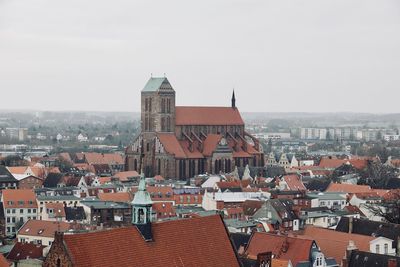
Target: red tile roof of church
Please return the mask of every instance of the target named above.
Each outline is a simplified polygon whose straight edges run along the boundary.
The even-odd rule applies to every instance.
[[[71,257],[75,267],[88,266],[107,266],[111,267],[144,266],[230,266],[234,267],[239,265],[238,261],[221,217],[217,215],[213,216],[173,221],[152,224],[153,241],[149,242],[145,241],[136,227],[119,228],[97,232],[69,235],[64,235],[64,242]]]
[[[174,154],[176,158],[186,158],[186,155],[181,146],[174,133],[157,133],[157,136],[162,144],[167,153]]]
[[[203,150],[203,154],[206,156],[211,156],[216,147],[220,141],[222,137],[222,135],[218,134],[209,134],[203,143],[204,147]]]
[[[237,108],[227,107],[203,107],[181,106],[176,106],[176,125],[244,125],[244,122]]]

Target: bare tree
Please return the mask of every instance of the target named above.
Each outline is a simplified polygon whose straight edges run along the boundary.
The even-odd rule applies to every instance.
[[[380,203],[368,204],[365,206],[369,212],[370,211],[374,216],[379,216],[383,218],[388,222],[393,223],[400,224],[400,190],[395,190],[397,191],[391,191],[385,199]]]

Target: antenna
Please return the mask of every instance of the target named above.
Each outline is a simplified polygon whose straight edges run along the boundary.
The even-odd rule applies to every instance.
[[[153,77],[153,73],[151,73],[151,79]]]

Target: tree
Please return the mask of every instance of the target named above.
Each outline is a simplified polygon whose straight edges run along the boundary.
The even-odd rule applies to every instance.
[[[396,190],[389,193],[389,197],[385,198],[381,203],[377,203],[371,204],[366,205],[367,210],[371,212],[374,216],[379,216],[385,219],[387,222],[391,223],[400,224],[400,191]]]
[[[361,178],[358,184],[365,184],[369,185],[373,188],[384,188],[384,189],[388,188],[389,183],[391,179],[397,179],[398,175],[398,170],[390,166],[385,165],[380,162],[369,160],[367,166],[361,173]]]

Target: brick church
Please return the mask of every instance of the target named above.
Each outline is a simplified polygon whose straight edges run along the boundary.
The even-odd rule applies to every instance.
[[[233,93],[230,107],[209,107],[175,106],[175,91],[166,77],[156,78],[151,77],[141,92],[141,132],[130,146],[126,147],[126,169],[139,171],[143,169],[147,177],[160,175],[166,178],[181,179],[186,179],[199,174],[210,173],[216,174],[232,172],[236,166],[240,168],[247,165],[257,167],[264,167],[264,156],[262,148],[258,140],[245,131],[245,124],[236,106],[235,94]]]

